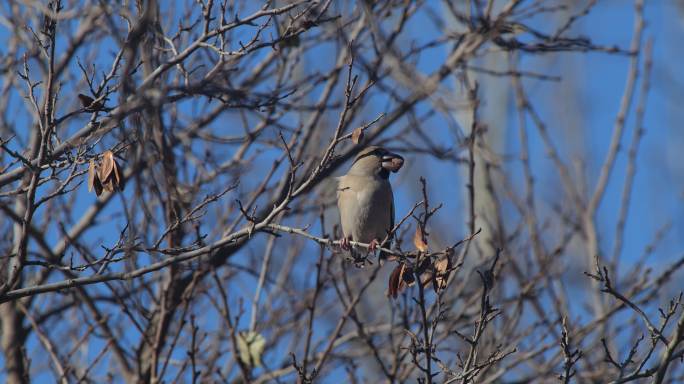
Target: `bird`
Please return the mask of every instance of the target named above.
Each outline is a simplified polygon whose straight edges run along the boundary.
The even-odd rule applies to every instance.
[[[389,248],[392,239],[391,232],[394,226],[394,200],[392,188],[389,179],[390,173],[396,173],[403,166],[404,160],[402,156],[391,152],[380,146],[368,146],[358,153],[346,175],[338,177],[337,201],[343,237],[339,243],[342,249],[350,252],[355,261],[360,259],[358,250],[350,246],[350,241],[365,243],[369,244],[368,253],[374,252],[381,242],[387,238],[384,248]],[[382,251],[379,256],[380,260],[386,259],[386,254]]]

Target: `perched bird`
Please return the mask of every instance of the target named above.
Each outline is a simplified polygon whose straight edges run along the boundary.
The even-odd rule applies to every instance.
[[[356,157],[347,174],[338,178],[337,198],[343,237],[341,241],[341,247],[345,250],[349,250],[353,258],[358,259],[358,251],[349,245],[349,241],[367,243],[371,246],[367,252],[373,252],[390,233],[394,225],[394,205],[393,194],[389,179],[390,172],[396,172],[403,166],[404,158],[379,146],[369,146],[361,151]],[[385,248],[389,247],[392,238],[388,238]],[[381,251],[380,259],[387,257]]]

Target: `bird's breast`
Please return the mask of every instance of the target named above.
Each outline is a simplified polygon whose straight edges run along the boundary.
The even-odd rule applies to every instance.
[[[393,197],[390,184],[385,180],[380,180],[373,178],[347,178],[340,183],[340,212],[344,236],[350,236],[356,241],[369,242],[373,239],[383,240],[391,226],[391,210]]]

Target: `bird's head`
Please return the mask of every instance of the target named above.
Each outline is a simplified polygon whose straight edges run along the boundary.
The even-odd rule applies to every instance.
[[[363,149],[356,157],[350,169],[349,174],[368,176],[369,175],[376,175],[385,179],[389,177],[389,172],[397,172],[403,166],[404,160],[400,155],[391,152],[379,146],[370,146]]]

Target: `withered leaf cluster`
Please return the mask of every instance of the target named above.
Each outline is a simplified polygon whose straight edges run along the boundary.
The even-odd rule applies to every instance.
[[[88,191],[90,192],[94,189],[97,196],[100,196],[103,190],[108,192],[112,192],[116,190],[122,191],[124,187],[124,180],[119,166],[115,159],[113,152],[108,150],[103,153],[99,163],[94,159],[90,160],[88,172]]]
[[[450,253],[436,258],[426,258],[417,265],[412,266],[402,262],[392,271],[389,280],[388,295],[395,298],[408,286],[412,286],[415,282],[415,275],[420,276],[420,283],[425,286],[432,281],[433,290],[437,293],[446,288],[449,275],[452,269],[451,255]],[[413,239],[414,245],[420,253],[427,253],[429,249],[427,239],[427,233],[420,227],[422,226],[417,224]]]

